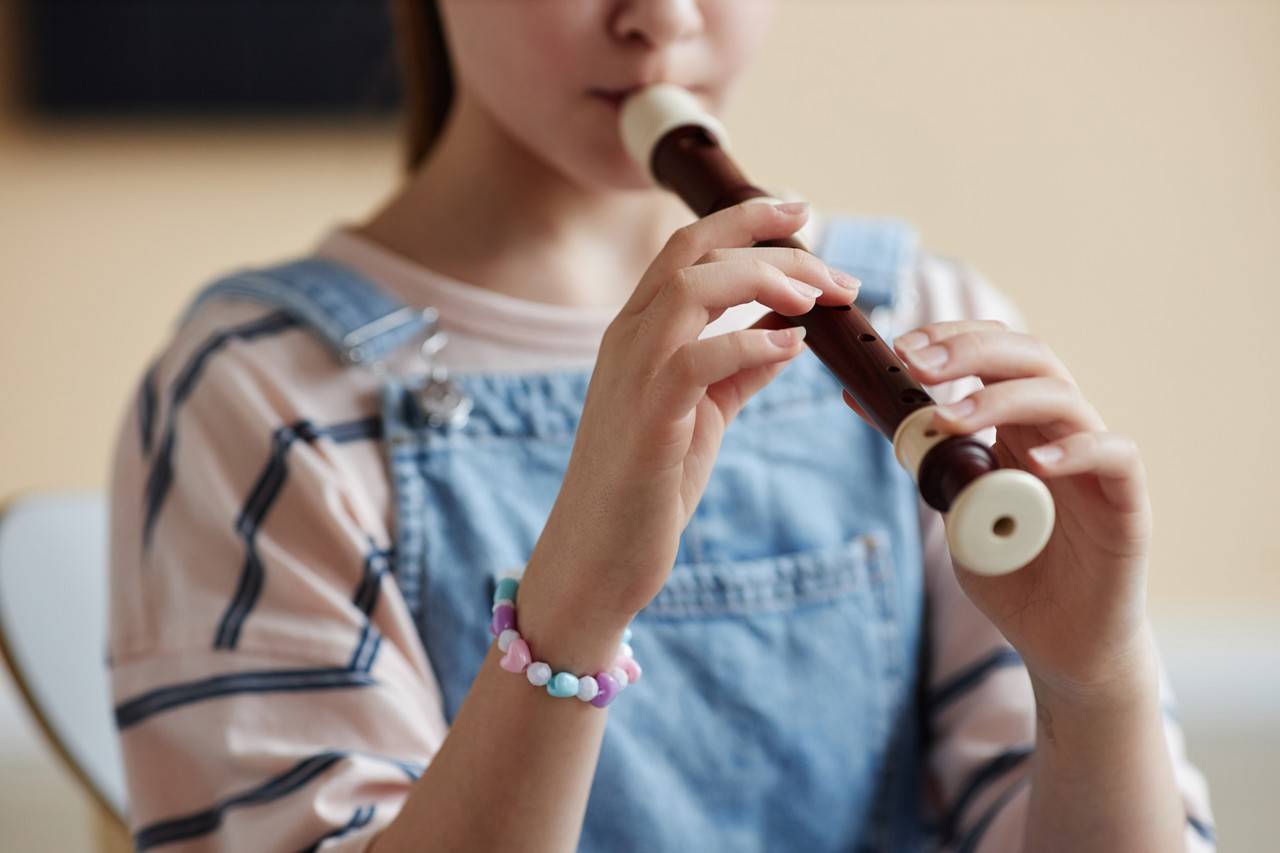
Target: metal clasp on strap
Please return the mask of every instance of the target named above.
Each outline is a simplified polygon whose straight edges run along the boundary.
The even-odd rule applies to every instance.
[[[428,320],[424,338],[419,348],[419,354],[428,371],[423,385],[417,392],[418,402],[431,427],[449,426],[457,428],[466,424],[474,403],[459,387],[449,380],[446,366],[435,363],[435,357],[444,347],[447,342],[447,334],[439,328],[438,313],[433,309],[426,309],[432,313],[428,319],[424,311],[424,319]]]
[[[350,364],[362,364],[368,362],[369,357],[364,345],[381,334],[411,322],[416,309],[406,306],[395,311],[378,318],[348,333],[343,339],[343,359]],[[423,309],[423,318],[429,327],[438,322],[438,312],[433,308]]]
[[[424,375],[417,381],[421,384],[415,390],[415,395],[428,424],[433,427],[461,427],[466,423],[474,403],[456,384],[449,380],[446,366],[436,363],[436,356],[447,344],[447,335],[440,327],[438,310],[432,307],[421,308],[422,339],[417,353],[425,367]],[[377,337],[414,321],[415,308],[407,306],[369,322],[343,337],[343,361],[353,365],[362,365],[379,375],[388,369],[385,360],[377,356],[377,349],[365,346]]]

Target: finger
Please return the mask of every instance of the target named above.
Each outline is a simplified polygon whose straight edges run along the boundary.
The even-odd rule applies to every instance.
[[[1074,383],[1073,377],[1051,349],[1039,337],[1005,329],[986,328],[959,331],[921,348],[901,350],[902,338],[895,343],[905,363],[922,383],[934,385],[974,374],[986,384],[1009,379],[1036,376],[1053,376]]]
[[[758,242],[791,236],[803,226],[808,218],[808,204],[802,202],[777,205],[767,202],[750,200],[720,210],[676,230],[651,264],[622,311],[638,312],[651,302],[665,282],[679,269],[693,265],[711,250],[718,248],[750,247]]]
[[[659,405],[672,416],[679,417],[691,410],[710,386],[742,371],[788,360],[803,349],[804,328],[799,326],[776,330],[746,329],[692,341],[681,347],[669,360],[660,373],[655,393]]]
[[[756,259],[740,259],[687,267],[679,269],[645,311],[646,326],[661,351],[668,352],[696,337],[717,314],[730,307],[756,301],[783,315],[796,316],[811,310],[822,291],[806,282],[791,277],[772,265]]]
[[[1072,431],[1105,429],[1101,417],[1075,384],[1057,377],[1037,377],[1000,382],[983,388],[949,405],[936,407],[933,425],[952,433],[971,433],[990,426],[1059,424]]]
[[[791,361],[792,357],[776,363],[754,368],[748,368],[707,387],[706,395],[719,406],[727,423],[737,416],[748,400],[776,377]]]
[[[842,389],[842,393],[844,401],[856,414],[869,424],[874,426],[871,420],[846,389]]]
[[[897,337],[893,342],[894,348],[903,351],[921,348],[931,343],[935,343],[963,332],[989,330],[1000,330],[1009,328],[1005,322],[993,319],[968,319],[951,321],[939,321],[916,328]]]
[[[825,305],[849,305],[855,300],[861,285],[859,280],[840,270],[829,266],[813,253],[794,247],[752,247],[742,248],[713,249],[697,261],[697,265],[730,261],[762,261],[775,267],[790,277],[803,281],[823,290],[823,295],[818,298],[818,302]]]
[[[1093,473],[1098,478],[1100,487],[1105,497],[1119,510],[1131,512],[1145,510],[1147,506],[1145,468],[1136,442],[1127,437],[1104,431],[1079,432],[1029,450],[1035,473],[1043,479]]]

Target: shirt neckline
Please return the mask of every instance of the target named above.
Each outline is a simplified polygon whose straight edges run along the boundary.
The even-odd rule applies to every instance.
[[[605,330],[622,308],[622,302],[615,306],[564,306],[512,296],[460,281],[408,259],[393,250],[355,232],[352,224],[338,223],[322,235],[312,252],[351,267],[405,303],[420,308],[431,306],[439,312],[441,326],[447,333],[464,335],[566,359],[593,361]],[[757,302],[731,308],[707,328],[704,335],[746,327],[766,311]],[[810,221],[803,233],[814,251],[820,250],[822,218],[813,210]]]

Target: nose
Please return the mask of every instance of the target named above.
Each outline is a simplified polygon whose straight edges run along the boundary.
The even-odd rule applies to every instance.
[[[704,23],[698,0],[626,0],[620,3],[613,20],[613,30],[617,38],[625,42],[638,41],[653,49],[658,49],[700,33]]]

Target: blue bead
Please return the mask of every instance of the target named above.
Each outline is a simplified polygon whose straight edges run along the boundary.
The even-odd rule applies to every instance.
[[[630,642],[632,635],[632,630],[629,626],[624,630],[623,639],[623,643]]]
[[[577,676],[567,672],[559,672],[547,683],[547,689],[550,695],[560,698],[575,697],[578,691],[579,681]]]
[[[513,578],[504,578],[497,583],[493,600],[495,602],[504,598],[514,601],[516,600],[516,591],[518,587],[518,581]]]

